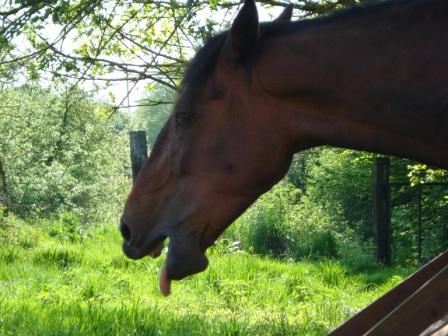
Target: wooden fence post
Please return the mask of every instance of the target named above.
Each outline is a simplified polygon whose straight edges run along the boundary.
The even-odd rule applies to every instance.
[[[132,173],[133,181],[135,182],[137,176],[148,156],[147,150],[147,146],[146,131],[129,131],[130,141],[130,151],[131,159]]]
[[[10,207],[10,197],[7,183],[6,178],[6,173],[5,173],[2,161],[0,157],[0,204],[4,209],[4,214],[8,214]]]
[[[417,236],[417,245],[418,261],[420,265],[422,262],[422,190],[423,186],[420,182],[417,187],[418,193],[418,209],[417,207],[418,213]]]
[[[390,159],[385,157],[375,158],[373,173],[374,180],[373,195],[373,214],[374,228],[377,250],[377,257],[379,261],[387,265],[391,265],[391,216],[390,193],[389,177],[390,173]]]

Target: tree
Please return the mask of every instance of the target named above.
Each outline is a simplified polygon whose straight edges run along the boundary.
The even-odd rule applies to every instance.
[[[222,2],[214,0],[155,1],[101,0],[62,0],[40,1],[19,0],[15,1],[4,1],[0,14],[0,77],[6,83],[17,80],[18,74],[33,79],[43,76],[50,79],[59,78],[73,80],[77,83],[81,80],[90,80],[107,85],[112,82],[121,81],[129,81],[133,83],[130,89],[143,80],[148,86],[157,83],[175,91],[184,65],[203,41],[218,31],[223,30],[236,12],[240,2],[233,0]],[[306,16],[321,14],[339,6],[353,4],[357,0],[327,0],[323,1],[301,0],[296,3],[297,13]],[[287,1],[269,0],[260,0],[258,4],[270,8],[287,6]]]
[[[117,215],[129,186],[126,124],[120,113],[109,119],[110,107],[95,102],[83,91],[73,88],[59,94],[43,88],[28,85],[20,88],[0,92],[3,105],[0,110],[0,132],[2,139],[0,146],[0,156],[3,160],[3,167],[6,174],[11,198],[11,210],[20,215],[38,214],[47,216],[58,215],[65,211],[71,211],[86,222],[91,219],[104,220]]]
[[[354,239],[366,241],[373,238],[372,207],[372,169],[374,154],[334,148],[323,147],[314,149],[296,159],[297,163],[292,165],[288,176],[289,180],[300,186],[306,197],[302,197],[302,204],[311,206],[312,210],[308,216],[319,211],[318,217],[323,221],[330,220],[335,231],[349,239]],[[436,169],[404,159],[392,157],[390,182],[399,184],[391,185],[393,249],[393,257],[395,261],[404,262],[413,262],[417,261],[418,205],[418,184],[447,181],[448,176],[446,171]],[[448,225],[448,214],[446,210],[448,205],[448,186],[435,185],[422,188],[422,253],[424,261],[429,259],[447,247]],[[354,234],[347,236],[350,231]]]

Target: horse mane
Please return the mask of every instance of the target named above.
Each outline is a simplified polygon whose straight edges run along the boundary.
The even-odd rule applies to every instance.
[[[176,111],[176,118],[179,122],[181,119],[186,119],[192,115],[191,107],[201,93],[207,79],[213,71],[221,50],[226,40],[227,34],[227,30],[213,37],[208,40],[189,63],[184,74],[180,87],[179,98],[182,102],[180,109]]]
[[[189,63],[185,72],[181,85],[183,87],[192,82],[201,82],[205,80],[208,76],[207,75],[212,72],[217,59],[219,54],[226,39],[228,31],[224,31],[208,39],[202,48],[200,48],[194,57]]]
[[[290,22],[286,21],[277,21],[262,23],[260,27],[260,34],[258,44],[258,52],[260,52],[263,44],[268,38],[300,33],[334,24],[345,25],[347,29],[354,29],[367,24],[374,24],[378,27],[393,26],[398,9],[401,15],[407,16],[408,20],[415,20],[415,15],[425,10],[432,9],[428,5],[431,0],[377,0],[375,1],[367,1],[332,11],[314,18],[305,19]],[[433,2],[439,0],[432,0]]]
[[[366,20],[370,18],[374,19],[374,23],[379,26],[392,25],[394,20],[394,9],[399,8],[402,13],[407,11],[409,20],[413,19],[413,14],[419,12],[422,7],[428,9],[428,0],[378,0],[376,1],[368,1],[345,8],[339,9],[327,14],[314,18],[295,21],[282,21],[264,22],[260,24],[260,30],[257,43],[252,54],[253,62],[248,64],[249,68],[257,59],[257,57],[261,55],[264,42],[270,38],[305,32],[309,30],[336,23],[349,25],[350,28],[356,29],[357,25],[364,25]],[[191,107],[201,93],[207,79],[213,71],[219,55],[227,38],[228,31],[224,31],[209,39],[197,53],[187,66],[183,79],[180,86],[180,92],[179,99],[183,102],[181,109],[175,114],[182,118],[188,117],[192,115]]]

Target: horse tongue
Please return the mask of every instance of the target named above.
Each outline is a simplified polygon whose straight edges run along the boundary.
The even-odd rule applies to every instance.
[[[160,272],[160,279],[159,288],[161,292],[164,296],[166,296],[170,295],[171,287],[171,281],[168,276],[166,263],[165,262]]]

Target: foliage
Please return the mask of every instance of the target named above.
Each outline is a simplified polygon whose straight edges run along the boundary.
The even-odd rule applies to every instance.
[[[276,186],[268,193],[264,195],[245,213],[243,217],[236,221],[234,229],[237,233],[235,238],[241,240],[244,249],[248,249],[255,253],[263,255],[286,256],[288,247],[288,226],[286,222],[286,215],[298,200],[299,195],[299,191],[289,184],[285,183]]]
[[[216,32],[226,28],[240,5],[240,1],[143,1],[138,2],[126,0],[89,1],[83,0],[67,1],[22,1],[4,1],[0,15],[1,28],[0,49],[0,72],[3,82],[14,82],[20,74],[27,79],[36,80],[42,76],[68,80],[91,80],[107,85],[112,82],[122,81],[143,82],[150,87],[156,83],[172,89],[176,88],[184,65],[201,43]],[[338,7],[359,2],[355,0],[328,0],[324,1],[300,0],[295,3],[296,13],[307,16],[321,14]],[[266,0],[258,2],[258,7],[264,7],[271,12],[278,12],[288,3]]]
[[[413,186],[405,185],[407,186],[396,187],[392,189],[392,198],[396,201],[392,214],[393,240],[394,259],[399,262],[416,263],[421,263],[429,260],[444,250],[448,248],[448,214],[446,210],[447,206],[448,185],[419,185]],[[419,193],[421,196],[421,212],[419,215]],[[419,254],[419,239],[421,246],[420,257]],[[421,226],[419,229],[419,217],[421,217]]]
[[[58,220],[53,220],[54,225],[50,226],[49,235],[53,237],[59,237],[60,239],[72,241],[79,241],[85,238],[86,227],[81,222],[78,216],[76,216],[73,212],[67,211],[63,211],[60,215]]]
[[[337,257],[337,234],[332,228],[334,224],[331,218],[317,206],[309,201],[308,197],[300,197],[300,191],[291,184],[286,182],[277,185],[269,192],[264,195],[229,229],[227,234],[234,239],[241,241],[242,248],[257,254],[297,259],[313,257]]]
[[[127,147],[124,131],[125,120],[118,115],[111,119],[106,118],[110,112],[107,106],[96,103],[85,93],[75,89],[59,94],[34,86],[23,87],[0,92],[2,102],[0,124],[0,133],[2,137],[0,149],[11,198],[11,208],[18,215],[58,215],[69,209],[85,222],[93,219],[104,220],[115,216],[121,204],[129,182],[126,175]]]
[[[49,220],[35,221],[29,224],[11,215],[0,229],[0,335],[15,335],[209,335],[325,335],[332,329],[395,285],[413,270],[409,269],[375,267],[368,273],[354,273],[342,263],[332,260],[315,262],[287,263],[243,253],[216,251],[210,257],[211,263],[208,270],[194,277],[173,284],[172,297],[164,298],[158,292],[158,273],[162,264],[162,259],[132,261],[123,256],[119,245],[120,237],[115,225],[89,227],[86,239],[73,241],[50,235],[52,229],[60,223]],[[33,237],[34,248],[25,247],[23,239]],[[5,231],[6,226],[14,229]]]
[[[354,270],[368,270],[375,266],[373,241],[372,202],[372,182],[373,154],[341,149],[322,147],[297,155],[285,180],[291,182],[281,183],[259,199],[228,231],[228,237],[241,242],[242,248],[259,254],[296,259],[323,257],[338,257]],[[435,186],[423,188],[422,199],[422,260],[418,260],[417,189],[411,185],[419,175],[419,181],[441,181],[447,175],[442,171],[433,169],[398,158],[392,158],[391,175],[391,182],[407,182],[403,187],[392,186],[392,206],[393,258],[396,263],[417,264],[429,259],[447,248],[448,219],[446,209],[448,188],[444,186]]]
[[[342,244],[346,246],[349,240],[356,240],[360,247],[373,238],[372,205],[372,171],[374,154],[331,148],[322,148],[313,151],[312,155],[308,155],[305,173],[301,174],[307,179],[303,184],[310,202],[320,206],[326,214],[334,218],[335,230],[341,234]],[[400,184],[391,186],[393,247],[393,255],[395,262],[401,263],[405,262],[412,263],[428,260],[446,248],[447,216],[446,208],[448,204],[445,198],[448,192],[448,188],[443,186],[424,187],[422,196],[423,230],[422,234],[423,244],[423,258],[419,261],[417,257],[417,247],[418,191],[416,187],[411,187],[423,183],[438,182],[446,180],[446,172],[398,158],[391,158],[391,182]]]
[[[407,165],[407,173],[408,185],[393,188],[392,193],[395,203],[393,220],[393,224],[396,229],[394,233],[394,240],[395,256],[396,260],[405,260],[410,263],[421,263],[429,260],[444,250],[448,248],[448,212],[446,211],[448,204],[448,176],[447,171],[438,169],[423,164],[415,163]],[[421,211],[419,214],[419,194],[421,199]],[[421,226],[419,229],[419,217],[421,217]],[[421,250],[419,253],[419,240],[421,245]]]
[[[338,215],[331,216],[318,204],[310,202],[309,198],[304,195],[299,203],[288,216],[288,220],[290,228],[289,232],[290,240],[290,254],[293,258],[297,259],[305,257],[338,257],[339,233],[335,229],[341,224],[335,221]]]
[[[169,117],[172,109],[172,105],[175,98],[173,91],[164,88],[160,86],[156,86],[147,96],[147,97],[140,102],[141,104],[132,116],[131,121],[131,128],[134,129],[145,130],[147,135],[148,144],[151,149],[161,129]]]
[[[371,208],[372,200],[371,196],[372,192],[372,154],[333,148],[322,148],[317,155],[312,156],[308,165],[307,194],[311,202],[320,205],[325,212],[332,216],[339,214],[339,218],[335,218],[336,230],[343,231],[346,225],[358,235],[364,239],[371,238],[373,234],[372,229],[372,221]]]

